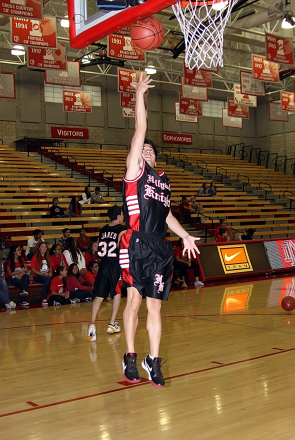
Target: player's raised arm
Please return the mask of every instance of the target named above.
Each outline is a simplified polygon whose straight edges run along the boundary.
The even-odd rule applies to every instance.
[[[135,119],[135,131],[134,135],[132,139],[130,151],[127,158],[126,165],[127,168],[125,176],[127,180],[132,180],[137,178],[140,172],[142,165],[142,154],[145,136],[147,127],[146,114],[144,102],[144,94],[148,88],[154,87],[154,85],[150,85],[151,80],[149,76],[143,79],[143,73],[141,73],[138,83],[132,84],[136,91]]]
[[[191,258],[191,252],[194,258],[195,256],[196,258],[196,254],[200,254],[200,253],[196,245],[195,246],[195,241],[201,239],[198,237],[190,236],[180,224],[176,218],[175,218],[170,210],[168,215],[166,219],[166,222],[169,228],[170,229],[181,238],[183,239],[184,248],[183,251],[183,255],[187,249],[188,253],[188,257]]]

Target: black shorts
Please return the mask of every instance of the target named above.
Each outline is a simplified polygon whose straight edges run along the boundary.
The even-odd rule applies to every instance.
[[[120,278],[120,268],[117,257],[111,260],[113,261],[103,260],[100,262],[98,274],[97,274],[93,290],[93,296],[96,297],[105,298],[109,296],[112,298],[117,294],[116,287],[118,282]]]
[[[120,254],[119,259],[122,272],[122,279],[124,284],[128,287],[135,287],[143,297],[147,296],[153,298],[164,300],[168,300],[170,290],[174,256],[173,246],[170,241],[165,241],[160,237],[144,234],[132,230],[128,230],[121,238],[120,245]]]

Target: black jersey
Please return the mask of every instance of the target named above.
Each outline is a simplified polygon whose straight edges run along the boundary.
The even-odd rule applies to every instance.
[[[127,228],[120,224],[112,226],[106,225],[101,229],[99,234],[98,249],[98,257],[104,260],[108,259],[113,260],[114,258],[118,259],[118,238],[120,233]]]
[[[152,235],[165,235],[167,230],[166,219],[169,213],[170,205],[170,198],[171,192],[169,180],[163,171],[158,173],[143,159],[143,166],[140,174],[136,179],[129,181],[124,176],[123,183],[123,191],[124,211],[126,228]]]

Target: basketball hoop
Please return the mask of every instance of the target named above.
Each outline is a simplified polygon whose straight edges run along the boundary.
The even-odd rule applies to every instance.
[[[224,30],[231,13],[233,7],[239,0],[233,0],[223,1],[219,0],[207,1],[190,0],[186,1],[180,1],[172,6],[174,13],[178,20],[185,39],[185,63],[187,67],[191,69],[195,68],[199,69],[203,66],[209,68],[213,66],[223,66],[223,44]],[[215,7],[219,4],[222,5],[222,8]]]

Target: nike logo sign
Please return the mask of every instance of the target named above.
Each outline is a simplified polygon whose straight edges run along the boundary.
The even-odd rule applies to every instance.
[[[237,255],[239,255],[242,251],[239,252],[231,256],[228,256],[225,252],[225,259],[228,263],[229,262],[234,259]]]

